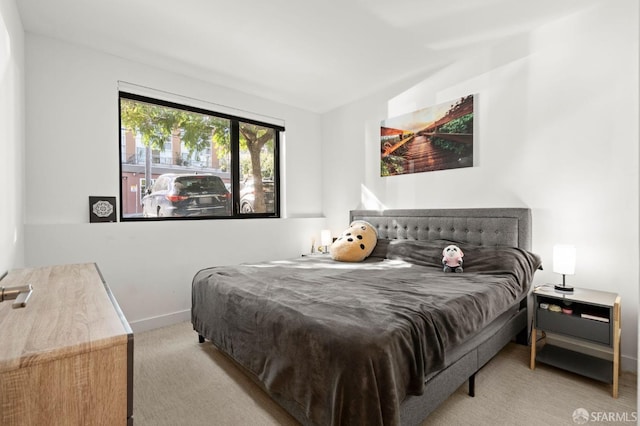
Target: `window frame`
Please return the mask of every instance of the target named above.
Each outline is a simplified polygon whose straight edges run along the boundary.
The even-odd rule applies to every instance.
[[[219,112],[195,106],[137,94],[119,89],[118,96],[119,154],[119,177],[120,203],[119,221],[124,222],[145,222],[181,220],[216,220],[266,218],[280,218],[281,209],[280,204],[281,197],[280,172],[280,143],[281,133],[285,132],[284,126],[226,113]],[[230,215],[224,216],[199,216],[133,217],[124,215],[123,185],[123,137],[121,99],[136,101],[207,115],[229,120],[230,136],[230,177],[232,200],[232,210]],[[263,213],[240,213],[240,196],[241,192],[240,171],[240,123],[255,125],[273,129],[274,135],[273,159],[274,211]],[[140,187],[139,202],[141,202],[143,195]],[[152,185],[158,179],[152,179]]]

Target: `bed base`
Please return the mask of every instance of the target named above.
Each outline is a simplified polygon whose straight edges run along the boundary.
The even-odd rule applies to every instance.
[[[501,329],[495,334],[468,352],[457,361],[441,371],[426,383],[425,390],[422,395],[407,395],[401,406],[401,424],[409,426],[420,425],[428,416],[432,412],[454,393],[458,388],[468,381],[468,393],[470,397],[474,397],[476,392],[476,373],[520,333],[527,334],[527,310],[521,310]]]

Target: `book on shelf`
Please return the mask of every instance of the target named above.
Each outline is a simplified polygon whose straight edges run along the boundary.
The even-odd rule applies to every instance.
[[[590,319],[603,322],[607,322],[608,323],[610,321],[608,317],[604,317],[590,314],[584,313],[582,313],[581,316],[583,318]]]

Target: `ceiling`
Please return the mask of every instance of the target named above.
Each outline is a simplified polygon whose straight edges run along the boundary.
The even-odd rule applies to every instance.
[[[91,47],[102,51],[316,112],[324,112],[363,97],[392,84],[424,76],[475,50],[527,32],[542,24],[579,11],[599,0],[270,0],[16,0],[26,31]]]

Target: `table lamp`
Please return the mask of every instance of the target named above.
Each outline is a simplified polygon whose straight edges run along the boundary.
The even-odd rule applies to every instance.
[[[561,292],[570,293],[574,291],[573,287],[567,286],[565,275],[572,275],[575,273],[576,251],[574,245],[568,245],[562,244],[560,245],[555,245],[553,249],[553,271],[556,273],[562,274],[562,285],[558,284],[554,286],[555,290]]]
[[[330,252],[329,251],[328,246],[332,244],[331,230],[322,230],[321,233],[321,245],[323,248],[322,252],[326,254]]]

